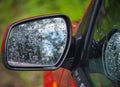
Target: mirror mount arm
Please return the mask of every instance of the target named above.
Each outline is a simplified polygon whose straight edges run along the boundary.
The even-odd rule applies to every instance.
[[[80,53],[81,49],[80,51],[82,44],[81,46],[82,40],[82,36],[78,36],[80,37],[72,37],[71,45],[67,55],[61,67],[64,68],[65,68],[71,71],[78,65],[79,65],[80,61],[79,62],[80,58],[79,60],[80,56]]]
[[[89,53],[90,51],[89,55],[89,58],[98,58],[102,57],[102,49],[105,42],[107,38],[109,38],[115,33],[119,30],[115,29],[114,29],[110,32],[100,40],[98,41],[93,40],[91,45],[93,46],[91,47]],[[97,51],[96,52],[96,50],[97,50]]]
[[[70,48],[66,57],[61,67],[64,68],[69,69],[67,70],[71,70],[75,57],[75,48],[76,38],[74,37],[72,37]]]
[[[88,56],[90,57],[88,58],[100,58],[102,55],[102,49],[105,39],[103,38],[102,40],[98,41],[93,40],[91,44],[92,45],[89,51],[90,52]],[[97,51],[96,52],[96,50],[97,50]]]

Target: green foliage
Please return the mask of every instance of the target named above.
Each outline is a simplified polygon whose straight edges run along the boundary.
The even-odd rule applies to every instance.
[[[106,79],[106,76],[101,74],[95,73],[94,74],[90,74],[91,79],[95,87],[109,87],[111,82],[107,77]]]
[[[77,1],[71,0],[51,0],[53,1],[49,0],[25,0],[27,1],[23,0],[2,0],[0,4],[0,8],[1,14],[0,18],[2,18],[2,23],[4,22],[8,22],[14,20],[18,18],[32,16],[44,14],[59,13],[63,13],[71,17],[72,20],[76,20],[81,18],[84,12],[86,7],[87,7],[89,0],[84,1],[80,0],[75,0]]]

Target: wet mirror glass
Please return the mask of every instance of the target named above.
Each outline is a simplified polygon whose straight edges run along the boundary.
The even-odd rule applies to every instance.
[[[48,66],[55,65],[60,59],[64,51],[66,45],[67,39],[67,26],[65,20],[61,17],[57,17],[53,18],[49,18],[41,19],[32,20],[27,22],[21,23],[13,27],[12,28],[10,32],[9,37],[7,43],[7,60],[9,65],[14,66],[23,66],[27,67],[36,66]]]
[[[113,34],[106,43],[106,46],[104,48],[104,53],[103,57],[104,69],[107,76],[111,79],[115,81],[120,81],[120,32],[117,32]]]

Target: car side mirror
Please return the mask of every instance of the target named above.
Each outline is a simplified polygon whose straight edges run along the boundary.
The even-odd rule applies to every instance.
[[[67,55],[69,49],[70,47],[72,34],[71,36],[71,23],[68,17],[64,15],[48,15],[46,16],[42,16],[25,19],[22,20],[14,23],[8,27],[6,33],[5,33],[2,47],[2,51],[3,61],[6,67],[10,69],[17,70],[51,70],[56,69],[60,67],[64,60]]]
[[[102,59],[104,68],[104,73],[105,71],[106,76],[108,76],[108,78],[116,82],[119,82],[120,80],[120,30],[116,29],[112,30],[107,36],[103,47],[102,55]]]

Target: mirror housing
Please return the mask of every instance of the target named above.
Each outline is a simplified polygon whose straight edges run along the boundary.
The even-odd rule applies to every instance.
[[[21,20],[14,23],[9,26],[6,31],[4,35],[4,38],[2,44],[2,56],[4,64],[8,69],[17,70],[53,70],[58,68],[61,66],[67,55],[71,44],[71,36],[72,38],[71,29],[71,24],[70,20],[67,16],[59,14],[54,14],[56,15],[51,15],[34,17]]]
[[[105,43],[104,43],[102,51],[102,59],[104,70],[105,75],[110,79],[116,82],[120,82],[120,30],[118,29],[113,29],[106,37]]]

